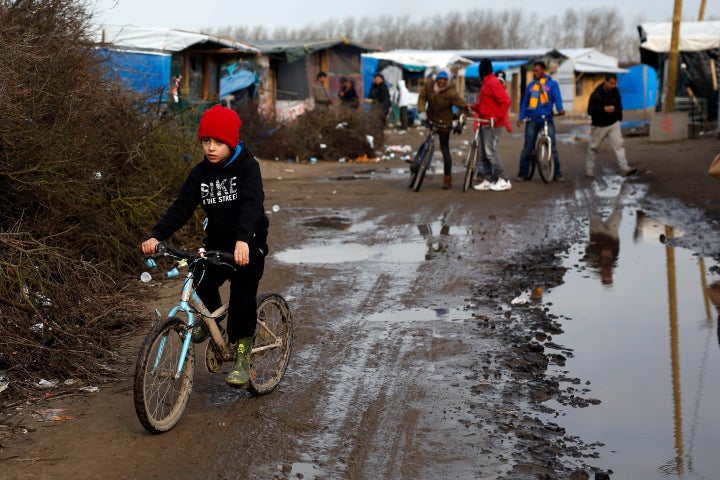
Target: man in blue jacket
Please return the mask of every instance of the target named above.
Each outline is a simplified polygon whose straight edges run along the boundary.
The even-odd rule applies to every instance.
[[[552,143],[552,152],[554,160],[555,170],[554,181],[564,182],[561,172],[555,137],[555,128],[552,115],[554,107],[557,115],[565,115],[558,83],[546,73],[547,67],[543,61],[536,61],[533,66],[533,73],[534,79],[528,86],[522,101],[520,112],[517,122],[518,128],[526,121],[525,140],[520,159],[519,172],[516,181],[523,181],[527,180],[529,168],[529,154],[533,151],[536,139],[544,124],[543,115],[548,122],[548,128]]]

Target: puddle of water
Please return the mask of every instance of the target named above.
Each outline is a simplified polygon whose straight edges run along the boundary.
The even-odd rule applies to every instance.
[[[574,388],[581,397],[600,400],[601,404],[583,408],[572,408],[549,401],[548,406],[560,412],[560,417],[551,419],[587,442],[600,442],[598,458],[587,462],[604,469],[612,469],[618,477],[637,480],[665,478],[702,479],[717,478],[720,461],[716,451],[720,441],[720,353],[719,309],[710,302],[706,287],[717,279],[717,266],[710,260],[693,255],[690,251],[661,242],[661,234],[671,238],[679,233],[662,222],[625,207],[605,214],[600,226],[597,219],[589,222],[605,235],[595,239],[588,251],[588,243],[574,246],[563,263],[568,267],[564,284],[547,293],[543,300],[553,304],[552,312],[568,319],[561,320],[564,332],[552,340],[574,351],[565,366],[553,370],[581,379],[583,386],[561,383],[561,389]],[[617,224],[617,237],[613,240],[613,221]]]
[[[311,246],[284,250],[275,254],[275,258],[282,262],[292,264],[337,264],[353,262],[392,263],[417,263],[425,260],[426,256],[427,245],[423,242],[407,242],[398,244],[376,245],[368,245],[353,243],[344,243],[319,246]]]
[[[455,323],[460,323],[473,318],[472,313],[466,308],[457,308],[437,307],[435,308],[417,308],[401,310],[396,310],[380,312],[365,317],[365,322],[396,323],[411,323],[437,321],[441,321]]]
[[[292,264],[336,264],[360,262],[389,263],[419,263],[431,257],[433,253],[442,250],[443,244],[440,240],[447,236],[464,237],[472,234],[473,230],[467,227],[447,225],[441,220],[428,224],[417,225],[415,231],[409,226],[395,228],[391,236],[395,239],[401,236],[408,237],[410,241],[372,245],[354,242],[343,243],[342,240],[352,233],[352,239],[357,239],[359,234],[370,232],[375,236],[378,230],[385,228],[380,226],[382,218],[362,221],[350,215],[337,214],[331,215],[321,215],[304,220],[301,225],[317,229],[314,236],[326,243],[322,245],[306,245],[296,248],[287,249],[274,254],[274,258],[282,262]]]

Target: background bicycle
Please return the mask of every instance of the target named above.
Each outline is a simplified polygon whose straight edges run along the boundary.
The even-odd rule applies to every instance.
[[[474,135],[470,145],[470,149],[466,158],[465,165],[465,174],[463,186],[463,192],[465,192],[473,186],[480,164],[478,160],[478,156],[481,143],[480,139],[482,123],[489,124],[491,128],[494,127],[494,121],[490,120],[478,118],[472,118],[474,128]]]
[[[134,377],[134,403],[137,416],[144,428],[152,433],[161,433],[172,429],[180,419],[187,405],[193,384],[195,363],[195,345],[192,341],[192,331],[198,321],[203,322],[211,337],[205,348],[205,366],[210,373],[219,373],[223,363],[232,361],[234,349],[229,345],[223,328],[217,323],[227,311],[228,303],[213,312],[209,312],[195,291],[196,284],[202,281],[203,267],[205,263],[235,268],[232,254],[201,249],[195,253],[179,251],[161,242],[154,257],[168,256],[177,261],[186,261],[188,268],[183,284],[179,301],[164,319],[156,312],[157,318],[143,343],[138,356]],[[283,297],[276,292],[266,292],[257,297],[257,325],[251,355],[251,370],[248,388],[253,394],[260,395],[270,393],[278,386],[287,368],[293,341],[293,325],[290,309]]]
[[[544,115],[540,117],[543,121],[543,125],[539,132],[534,145],[534,150],[530,153],[528,174],[526,179],[531,180],[537,167],[539,174],[544,183],[549,183],[553,181],[555,172],[555,168],[552,150],[553,150],[552,139],[549,133],[549,126],[547,116]]]
[[[439,125],[428,120],[423,123],[427,128],[425,141],[420,146],[410,164],[410,181],[409,188],[412,188],[416,193],[421,187],[427,172],[431,165],[435,147],[434,142],[434,138],[438,131]]]

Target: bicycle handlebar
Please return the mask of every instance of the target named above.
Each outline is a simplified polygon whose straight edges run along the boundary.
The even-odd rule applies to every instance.
[[[203,248],[199,248],[197,252],[185,252],[178,250],[164,242],[159,242],[156,247],[156,253],[150,256],[154,257],[170,256],[178,260],[196,261],[202,259],[212,264],[220,266],[228,266],[235,269],[235,262],[233,253],[224,252],[217,250],[207,251]]]

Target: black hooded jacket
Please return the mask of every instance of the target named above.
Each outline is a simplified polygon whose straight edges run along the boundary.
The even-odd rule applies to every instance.
[[[153,229],[152,236],[161,241],[166,240],[189,220],[199,204],[207,215],[206,237],[204,242],[207,249],[234,252],[236,241],[243,241],[249,244],[251,250],[258,248],[267,255],[267,241],[269,221],[264,211],[264,193],[259,163],[241,141],[230,160],[219,168],[204,159],[191,170],[176,199]]]

